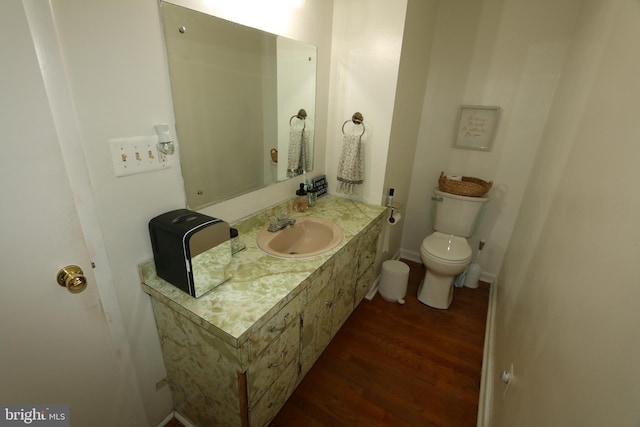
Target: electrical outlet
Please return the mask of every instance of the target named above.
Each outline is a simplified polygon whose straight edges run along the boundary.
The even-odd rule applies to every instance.
[[[144,173],[164,169],[170,167],[170,163],[168,157],[157,149],[157,135],[145,136],[109,139],[109,142],[114,170],[116,176],[123,176]]]

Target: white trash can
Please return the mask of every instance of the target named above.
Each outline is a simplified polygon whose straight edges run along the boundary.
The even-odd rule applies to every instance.
[[[380,283],[379,286],[378,291],[384,300],[390,302],[397,302],[404,305],[407,290],[408,278],[410,269],[408,265],[400,261],[394,260],[388,260],[383,263]]]

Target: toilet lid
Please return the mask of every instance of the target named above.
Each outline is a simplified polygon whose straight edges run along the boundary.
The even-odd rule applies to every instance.
[[[459,261],[464,261],[470,258],[472,254],[471,248],[465,238],[438,232],[435,232],[424,239],[422,246],[427,251],[433,256],[454,262]]]

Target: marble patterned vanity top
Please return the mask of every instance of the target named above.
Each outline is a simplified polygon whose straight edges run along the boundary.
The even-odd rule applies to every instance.
[[[208,293],[197,299],[180,290],[157,276],[153,259],[146,261],[139,266],[143,289],[147,293],[190,319],[237,349],[274,314],[305,289],[303,282],[361,231],[386,211],[384,207],[365,204],[351,200],[328,195],[318,199],[317,205],[303,213],[292,212],[292,201],[288,201],[233,224],[239,231],[239,239],[248,247],[232,257],[231,272],[232,278]],[[259,231],[267,226],[269,216],[276,215],[284,209],[293,218],[304,216],[315,216],[331,220],[341,227],[345,237],[338,247],[324,254],[306,259],[281,259],[266,254],[257,247],[256,238]]]

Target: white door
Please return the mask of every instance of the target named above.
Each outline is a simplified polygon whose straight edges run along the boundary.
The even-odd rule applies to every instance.
[[[26,409],[35,404],[69,404],[71,426],[132,426],[132,406],[128,401],[123,379],[121,358],[116,357],[112,340],[93,275],[91,261],[80,225],[51,110],[24,8],[20,0],[3,0],[0,4],[0,198],[0,404],[22,404]],[[56,284],[56,272],[67,264],[76,264],[84,270],[88,283],[85,292],[73,294]]]

